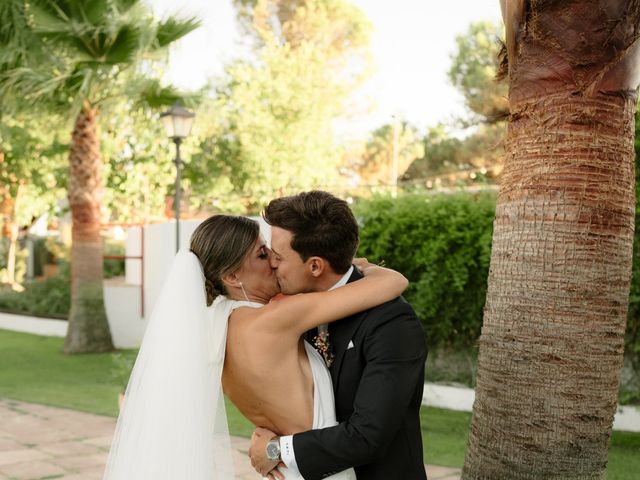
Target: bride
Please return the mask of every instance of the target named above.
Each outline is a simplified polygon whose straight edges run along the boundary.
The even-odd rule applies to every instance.
[[[222,391],[252,423],[283,435],[336,425],[331,379],[322,356],[302,338],[303,333],[323,323],[337,320],[386,302],[400,295],[409,283],[400,273],[361,261],[358,265],[366,278],[331,291],[302,294],[271,302],[280,290],[269,260],[269,249],[260,235],[258,223],[245,217],[214,215],[199,225],[192,235],[190,249],[178,252],[150,319],[126,392],[124,404],[119,417],[103,480],[205,480],[234,478],[233,463]],[[356,479],[351,469],[328,478],[339,480]]]

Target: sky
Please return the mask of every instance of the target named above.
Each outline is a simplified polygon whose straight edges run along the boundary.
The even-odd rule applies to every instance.
[[[451,62],[450,57],[455,51],[455,36],[465,32],[471,22],[483,20],[501,22],[499,0],[460,0],[443,2],[432,0],[350,0],[364,11],[373,23],[372,47],[375,67],[374,75],[358,94],[368,99],[372,107],[353,127],[357,130],[369,130],[390,122],[394,114],[406,119],[423,130],[440,122],[450,122],[466,113],[462,96],[449,82],[447,74]],[[230,0],[149,0],[158,16],[173,12],[182,15],[195,15],[203,19],[203,27],[187,36],[171,51],[168,79],[182,88],[199,88],[211,77],[222,74],[225,64],[241,55],[240,36],[236,27],[235,13]]]

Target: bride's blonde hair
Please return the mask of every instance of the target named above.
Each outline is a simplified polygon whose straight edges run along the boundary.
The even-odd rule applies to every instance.
[[[203,222],[196,228],[191,238],[190,249],[199,259],[204,271],[207,297],[207,306],[211,304],[217,296],[227,293],[221,278],[226,275],[237,271],[259,237],[259,224],[255,221],[245,217],[225,215],[214,215]]]

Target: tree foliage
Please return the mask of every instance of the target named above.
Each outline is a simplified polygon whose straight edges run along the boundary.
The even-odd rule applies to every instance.
[[[126,94],[132,98],[134,93],[150,93],[158,83],[137,68],[143,63],[165,58],[167,46],[196,28],[200,23],[194,18],[182,20],[170,17],[162,21],[154,20],[147,6],[139,0],[111,0],[100,2],[85,0],[35,0],[26,4],[22,12],[23,18],[12,10],[16,22],[23,22],[15,26],[22,33],[9,45],[13,51],[19,51],[25,43],[29,45],[28,53],[20,57],[20,62],[6,63],[0,74],[0,93],[4,102],[14,94],[29,101],[36,101],[48,109],[72,113],[73,117],[87,101],[94,106]],[[174,101],[180,97],[169,87],[156,95]]]
[[[63,129],[53,128],[47,118],[36,116],[22,115],[3,118],[0,124],[0,177],[1,191],[15,199],[20,189],[20,207],[16,212],[15,221],[21,226],[26,226],[36,217],[51,209],[60,198],[64,196],[66,163],[65,154],[69,146],[63,139]]]
[[[414,161],[401,178],[406,185],[420,183],[431,185],[440,184],[455,184],[461,181],[478,181],[481,177],[490,182],[502,172],[503,138],[507,126],[502,122],[493,124],[482,124],[476,127],[474,132],[464,138],[458,138],[451,135],[447,127],[440,125],[430,128],[424,138],[424,156]],[[466,175],[460,175],[463,171]]]
[[[253,57],[229,65],[224,81],[218,88],[212,116],[202,121],[210,124],[209,131],[196,152],[187,172],[196,195],[220,202],[233,191],[244,208],[255,209],[278,193],[321,186],[327,188],[339,182],[338,167],[343,157],[334,139],[333,121],[344,114],[349,95],[360,83],[368,71],[368,51],[370,24],[361,11],[344,0],[316,0],[294,1],[258,0],[254,2],[241,2],[240,16],[255,42]]]
[[[464,137],[452,136],[447,126],[441,124],[429,129],[424,139],[425,154],[410,165],[402,179],[405,185],[423,185],[428,187],[493,182],[502,170],[503,140],[506,128],[503,121],[508,114],[507,85],[497,80],[501,60],[503,28],[488,22],[477,22],[469,25],[467,31],[456,37],[456,49],[451,58],[452,62],[448,74],[450,81],[464,97],[470,117],[460,122],[472,130]]]
[[[133,223],[159,220],[164,218],[166,199],[171,192],[175,181],[175,167],[173,161],[173,145],[167,137],[159,121],[157,111],[148,107],[137,107],[132,101],[126,101],[111,108],[111,116],[102,119],[103,156],[105,165],[105,191],[104,204],[111,221]]]
[[[467,107],[482,120],[491,121],[503,120],[508,112],[508,105],[507,98],[508,88],[505,83],[500,83],[495,79],[499,69],[499,56],[502,44],[501,39],[504,35],[502,26],[498,26],[488,22],[476,22],[471,24],[466,32],[456,37],[456,52],[451,56],[452,63],[448,73],[449,78],[453,85],[463,94]]]
[[[51,112],[57,112],[75,120],[69,150],[69,172],[67,190],[72,219],[71,278],[71,307],[65,349],[67,353],[107,351],[113,348],[103,300],[103,254],[100,228],[103,221],[103,163],[98,119],[108,106],[130,99],[134,102],[145,101],[156,105],[162,101],[176,100],[173,88],[160,88],[157,79],[147,77],[157,59],[164,58],[168,45],[195,29],[200,23],[194,19],[179,20],[174,17],[159,21],[153,18],[147,5],[140,0],[32,0],[21,10],[10,10],[24,20],[18,27],[25,29],[24,34],[7,43],[17,51],[26,43],[34,46],[23,55],[15,55],[0,64],[0,95],[2,106],[19,112],[27,102],[32,102]],[[6,40],[6,34],[0,31],[0,40]],[[12,98],[21,98],[21,102],[6,101]],[[9,15],[5,9],[0,14]]]
[[[423,157],[424,153],[424,145],[418,129],[405,121],[384,125],[371,132],[356,167],[362,183],[369,185],[383,185],[394,184],[398,177],[402,176],[415,159]],[[395,179],[393,173],[394,150],[397,164]]]

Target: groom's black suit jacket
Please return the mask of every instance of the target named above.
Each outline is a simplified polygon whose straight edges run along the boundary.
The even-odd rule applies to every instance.
[[[419,417],[424,381],[424,368],[427,352],[423,330],[412,308],[403,298],[399,297],[389,302],[330,324],[329,339],[335,358],[330,369],[334,390],[338,426],[294,434],[293,441],[296,462],[303,477],[307,480],[321,479],[350,467],[354,467],[359,480],[414,480],[427,479],[423,462],[421,431]],[[348,282],[363,278],[355,269]],[[316,330],[307,333],[308,339],[316,334]],[[354,346],[348,349],[350,340]]]

